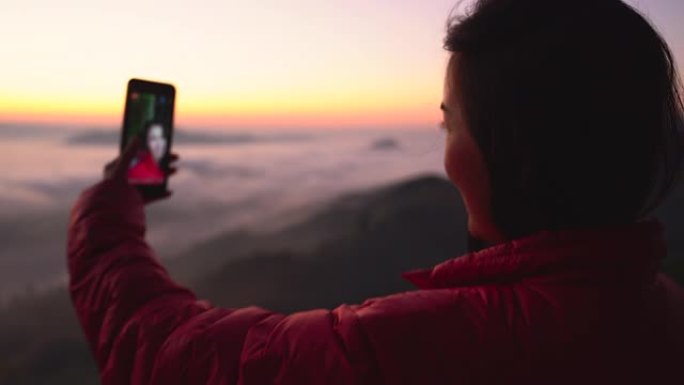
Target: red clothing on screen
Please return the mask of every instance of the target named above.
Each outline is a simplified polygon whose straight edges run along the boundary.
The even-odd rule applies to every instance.
[[[136,184],[160,184],[164,182],[165,176],[152,155],[149,151],[144,151],[144,153],[138,157],[138,162],[128,169],[128,177],[130,182]]]
[[[131,186],[108,181],[85,192],[72,210],[68,247],[70,291],[80,322],[98,364],[103,384],[279,384],[283,385],[338,384],[436,385],[441,384],[682,384],[684,296],[681,288],[656,270],[666,251],[661,224],[653,220],[610,228],[540,233],[446,261],[430,269],[405,274],[419,289],[368,300],[358,305],[342,305],[333,310],[320,309],[286,315],[259,308],[216,308],[173,281],[144,239],[145,225],[142,199]]]

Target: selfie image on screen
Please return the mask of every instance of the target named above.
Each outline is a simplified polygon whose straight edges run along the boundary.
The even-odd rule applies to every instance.
[[[148,93],[134,93],[129,94],[127,121],[126,122],[127,141],[139,135],[144,141],[138,153],[129,166],[128,175],[129,181],[134,184],[157,185],[165,182],[164,161],[168,145],[168,134],[172,110],[171,103],[165,96]]]

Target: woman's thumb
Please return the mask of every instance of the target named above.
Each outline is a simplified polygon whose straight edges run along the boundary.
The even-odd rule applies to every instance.
[[[120,174],[126,172],[130,164],[138,152],[140,145],[141,139],[136,136],[127,144],[120,156],[117,166],[117,173]]]
[[[121,159],[129,162],[133,160],[139,149],[141,141],[140,137],[136,136],[137,137],[132,138],[126,146],[122,152]]]

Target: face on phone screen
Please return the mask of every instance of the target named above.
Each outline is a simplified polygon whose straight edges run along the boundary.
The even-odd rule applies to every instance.
[[[141,185],[158,185],[164,183],[166,175],[166,160],[168,151],[170,130],[173,111],[173,101],[168,96],[147,92],[134,92],[129,93],[127,103],[127,110],[125,122],[126,142],[139,135],[143,141],[138,152],[129,166],[128,177],[130,183]]]

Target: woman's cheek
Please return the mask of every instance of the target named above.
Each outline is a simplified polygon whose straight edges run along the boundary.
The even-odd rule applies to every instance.
[[[450,134],[447,143],[445,154],[445,169],[450,180],[458,187],[462,194],[469,194],[486,195],[487,191],[487,174],[483,159],[473,139],[468,135]]]
[[[453,133],[449,133],[447,140],[444,163],[445,163],[445,170],[449,178],[456,186],[460,188],[464,171],[463,169],[466,165],[463,155],[462,141]]]

